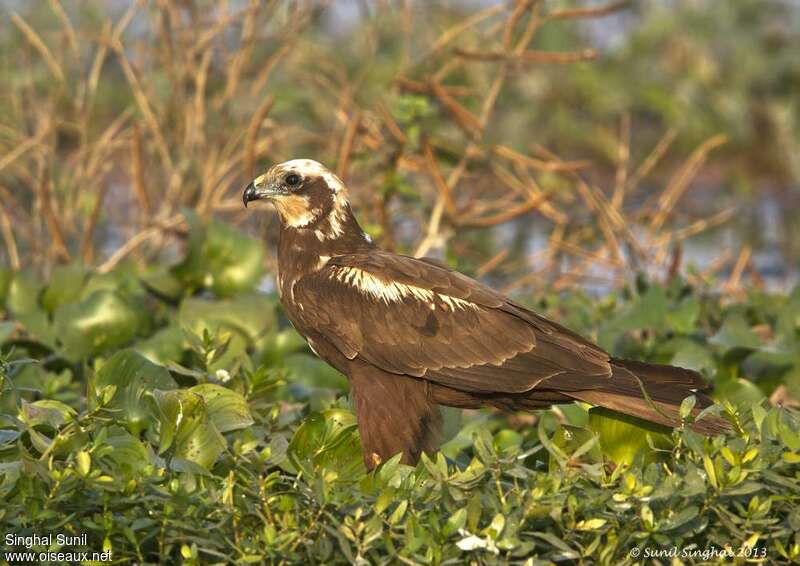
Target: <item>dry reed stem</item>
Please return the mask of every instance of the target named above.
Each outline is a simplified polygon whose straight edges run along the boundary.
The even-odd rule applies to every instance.
[[[70,21],[68,16],[59,0],[47,0],[51,9],[56,15],[61,22],[71,51],[73,56],[78,57],[78,45],[75,30]]]
[[[4,206],[0,202],[0,227],[6,247],[7,255],[9,260],[9,264],[12,270],[18,270],[21,268],[21,264],[17,246],[10,220]]]
[[[497,155],[514,162],[520,163],[529,168],[542,172],[558,172],[575,171],[589,167],[593,164],[590,160],[564,161],[547,161],[531,157],[520,153],[504,145],[496,145],[491,147],[491,151]]]
[[[510,208],[503,212],[488,216],[484,216],[477,218],[473,217],[459,220],[458,225],[465,227],[485,227],[494,226],[511,220],[539,208],[550,196],[546,194],[540,194],[531,197],[527,200]]]
[[[116,148],[114,144],[116,138],[121,137],[121,131],[129,120],[132,113],[132,110],[126,110],[118,116],[109,124],[98,138],[96,142],[83,144],[86,151],[86,160],[84,166],[84,170],[80,172],[84,178],[91,180],[108,157]]]
[[[620,268],[624,267],[624,262],[618,259],[608,258],[603,252],[606,248],[601,251],[589,251],[577,245],[562,239],[558,243],[554,244],[554,251],[564,251],[581,258],[591,263],[598,263],[606,265],[610,264],[615,267]]]
[[[59,63],[45,43],[32,27],[20,16],[15,12],[11,12],[11,20],[23,34],[29,42],[39,53],[42,57],[51,73],[60,83],[65,84],[65,77],[63,72]]]
[[[508,76],[508,64],[504,64],[498,72],[482,104],[479,122],[479,128],[475,137],[468,136],[470,141],[457,165],[451,172],[447,179],[446,185],[455,190],[469,162],[475,154],[480,152],[478,145],[478,140],[484,133],[500,92]],[[513,28],[525,12],[531,9],[531,15],[522,37],[515,47],[515,51],[523,51],[533,38],[540,22],[538,0],[519,0],[516,9],[507,23],[504,34],[504,45],[510,46],[513,36]]]
[[[667,277],[665,283],[670,281],[679,273],[681,264],[683,257],[683,247],[681,242],[676,242],[674,246],[672,246],[669,266],[667,270]]]
[[[174,163],[164,137],[158,120],[150,102],[140,83],[135,71],[126,54],[121,41],[117,40],[112,46],[116,53],[124,74],[132,90],[132,92],[146,123],[154,138],[157,150],[158,150],[162,159],[169,170],[174,169]]]
[[[552,52],[532,50],[509,54],[499,51],[478,51],[458,48],[453,51],[457,56],[474,61],[483,62],[503,62],[515,64],[537,63],[552,64],[568,64],[596,59],[599,54],[595,49],[587,49],[575,52]]]
[[[206,89],[209,67],[211,62],[212,50],[207,48],[203,53],[199,67],[194,73],[195,90],[194,103],[193,108],[195,112],[191,116],[191,126],[188,130],[189,135],[185,144],[191,148],[196,144],[205,145],[204,133],[206,118]]]
[[[42,141],[50,132],[49,126],[48,128],[39,130],[34,136],[28,138],[19,144],[0,159],[0,171],[12,164],[30,150],[35,147],[41,144]]]
[[[755,266],[751,257],[747,263],[747,270],[750,277],[753,285],[758,289],[764,289],[765,285],[765,282]]]
[[[724,249],[716,258],[712,259],[708,266],[701,272],[701,276],[705,279],[713,276],[724,268],[730,262],[733,257],[733,252],[729,249]]]
[[[132,185],[137,199],[141,208],[142,224],[146,224],[146,219],[150,218],[152,214],[152,204],[146,186],[144,176],[144,167],[142,157],[142,136],[140,126],[134,125],[130,154],[130,170]]]
[[[81,240],[80,252],[83,260],[86,264],[91,264],[94,259],[94,252],[93,237],[102,209],[108,189],[108,183],[101,183],[99,192],[97,194],[95,204],[91,212]]]
[[[739,287],[742,275],[751,258],[752,249],[750,245],[745,245],[742,249],[735,263],[730,276],[725,286],[727,289],[732,290]]]
[[[50,187],[50,179],[47,167],[43,157],[39,156],[37,159],[39,172],[37,185],[38,191],[39,201],[48,229],[53,252],[58,259],[69,261],[71,257],[67,247],[61,224],[52,205]]]
[[[517,0],[516,3],[515,8],[505,24],[502,41],[504,49],[508,50],[512,47],[514,29],[519,21],[533,6],[536,2],[536,0]]]
[[[671,241],[674,242],[682,241],[728,221],[733,218],[737,210],[734,206],[714,214],[710,217],[700,219],[685,227],[669,232],[664,233],[654,240],[655,245],[660,247],[665,245]]]
[[[604,16],[621,10],[627,7],[631,4],[631,0],[622,0],[604,5],[591,7],[559,10],[549,13],[546,17],[551,20],[589,18],[594,18]]]
[[[478,267],[475,272],[476,277],[480,277],[484,276],[495,269],[495,268],[507,258],[510,253],[510,249],[506,248],[496,253],[490,258]]]
[[[255,178],[255,167],[256,145],[258,138],[259,132],[263,122],[274,105],[274,97],[268,96],[261,101],[248,125],[245,143],[245,156],[244,160],[245,166],[245,175],[247,179],[251,179]]]
[[[426,233],[425,237],[416,248],[414,253],[414,257],[422,257],[426,256],[430,249],[436,245],[441,238],[440,231],[442,217],[445,208],[444,200],[440,194],[431,212],[427,225]]]
[[[379,100],[376,105],[376,109],[381,119],[384,126],[388,129],[392,136],[398,144],[403,145],[407,142],[407,137],[400,127],[396,120],[395,120],[386,104],[383,100]]]
[[[668,151],[677,136],[678,132],[677,128],[670,128],[660,139],[654,148],[631,176],[627,179],[627,187],[632,188],[637,187],[642,180],[647,176],[660,161]]]
[[[496,4],[469,16],[462,21],[452,26],[446,30],[433,42],[428,50],[420,59],[417,64],[430,57],[447,45],[466,31],[474,27],[481,22],[489,18],[502,12],[505,8],[500,4]]]
[[[258,5],[252,5],[235,13],[226,15],[215,22],[210,28],[203,32],[188,52],[187,60],[193,60],[198,54],[207,50],[213,40],[228,27],[233,23],[258,10]]]
[[[430,87],[431,91],[439,100],[457,124],[470,139],[478,137],[481,133],[482,129],[481,121],[450,95],[446,89],[441,86],[438,82],[430,81]]]
[[[429,142],[427,139],[423,139],[421,143],[426,166],[429,174],[439,195],[443,202],[448,215],[454,219],[459,215],[448,183],[445,179],[439,167],[438,161],[436,160]]]
[[[237,92],[242,70],[245,65],[252,55],[255,43],[256,27],[256,17],[259,12],[258,8],[261,3],[257,0],[250,0],[250,11],[245,15],[240,36],[240,44],[242,47],[235,52],[232,59],[227,67],[225,79],[226,80],[225,87],[220,99],[216,102],[220,104],[231,99]]]
[[[423,82],[400,76],[393,79],[393,84],[403,90],[416,94],[422,94],[432,96],[434,95],[430,82]],[[445,85],[439,84],[439,87],[443,89],[450,97],[459,97],[469,95],[473,93],[471,88],[457,85]]]
[[[627,184],[628,166],[630,158],[630,113],[624,113],[620,122],[620,133],[618,147],[617,164],[614,189],[611,201],[611,205],[615,210],[620,211],[625,197],[625,191]]]
[[[97,267],[96,271],[99,273],[107,273],[112,270],[127,256],[148,240],[161,233],[162,229],[158,227],[152,227],[144,230],[131,237],[104,262]]]
[[[507,186],[520,193],[525,194],[531,197],[538,197],[545,192],[535,182],[531,177],[530,183],[523,183],[508,171],[498,165],[491,167],[497,178]],[[559,224],[567,222],[568,218],[566,214],[557,209],[551,202],[543,202],[539,210],[541,214],[551,219],[554,223]]]
[[[87,116],[91,110],[99,82],[102,70],[109,48],[107,42],[98,44],[86,82],[86,87],[83,100],[83,107],[84,115]],[[104,25],[103,36],[112,36],[112,22],[107,21]]]
[[[349,171],[350,159],[356,137],[361,121],[361,115],[357,110],[347,122],[342,140],[339,149],[337,161],[336,172],[340,178],[345,179]]]
[[[711,137],[698,147],[672,178],[658,200],[654,216],[650,226],[651,231],[658,231],[664,223],[676,204],[707,159],[708,153],[725,142],[727,138],[723,135],[717,135]]]

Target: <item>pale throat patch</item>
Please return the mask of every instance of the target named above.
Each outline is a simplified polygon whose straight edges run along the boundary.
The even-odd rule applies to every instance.
[[[416,286],[392,281],[387,283],[373,274],[358,268],[348,267],[335,267],[332,271],[333,277],[342,282],[351,286],[388,304],[394,302],[401,302],[404,298],[411,297],[426,303],[432,311],[438,307],[450,311],[469,309],[480,310],[479,306],[469,301]]]
[[[298,228],[304,227],[316,220],[321,211],[317,209],[309,209],[310,202],[308,197],[299,195],[287,195],[273,200],[274,205],[282,220],[288,226]]]

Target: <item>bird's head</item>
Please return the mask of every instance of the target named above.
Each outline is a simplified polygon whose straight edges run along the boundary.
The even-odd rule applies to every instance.
[[[340,179],[332,172],[318,162],[308,159],[297,159],[274,165],[264,174],[253,180],[244,190],[243,201],[246,207],[250,201],[268,199],[274,204],[284,226],[297,229],[307,229],[320,230],[323,221],[328,220],[325,224],[333,229],[337,228],[338,220],[349,214],[349,207],[346,188]]]

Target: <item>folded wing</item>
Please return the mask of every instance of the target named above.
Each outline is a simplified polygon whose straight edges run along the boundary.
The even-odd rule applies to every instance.
[[[498,293],[463,275],[429,261],[374,251],[369,253],[336,256],[322,269],[297,281],[293,289],[294,300],[299,306],[304,323],[323,333],[348,359],[358,357],[388,372],[424,378],[446,386],[477,393],[523,393],[537,387],[552,389],[591,389],[610,379],[612,370],[607,353],[574,333],[510,301]]]

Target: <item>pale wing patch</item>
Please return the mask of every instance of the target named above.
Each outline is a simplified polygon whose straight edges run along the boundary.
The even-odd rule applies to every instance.
[[[420,287],[394,281],[386,282],[373,274],[358,268],[337,266],[332,271],[333,277],[343,283],[350,285],[363,292],[383,301],[387,304],[394,302],[400,302],[404,299],[410,297],[427,303],[432,310],[441,305],[442,310],[470,309],[479,310],[478,305],[466,300],[440,293]]]
[[[331,256],[327,255],[320,255],[318,259],[317,263],[315,267],[315,271],[318,271],[325,267],[330,259],[331,259]]]

